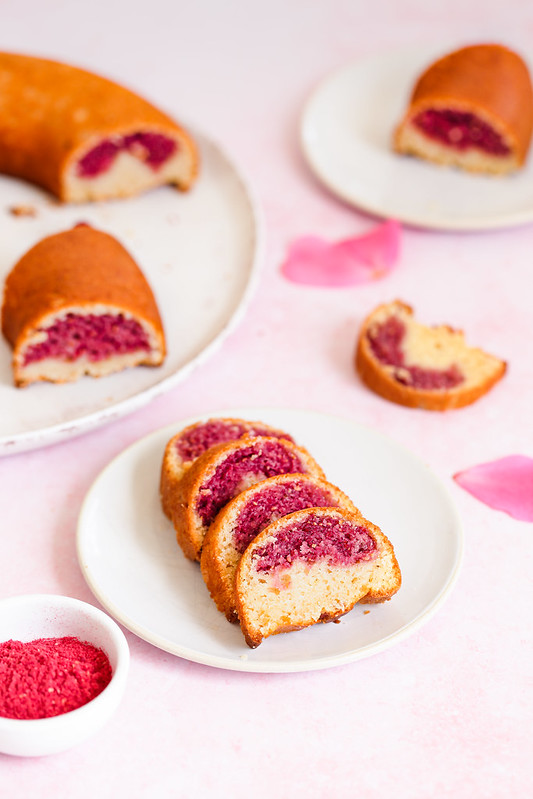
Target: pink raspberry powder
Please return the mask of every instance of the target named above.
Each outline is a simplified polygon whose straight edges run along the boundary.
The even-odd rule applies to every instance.
[[[10,640],[0,644],[0,716],[16,719],[38,719],[56,716],[76,709],[98,696],[110,682],[112,675],[111,665],[104,651],[87,642],[81,642],[76,637],[41,638],[30,642]]]

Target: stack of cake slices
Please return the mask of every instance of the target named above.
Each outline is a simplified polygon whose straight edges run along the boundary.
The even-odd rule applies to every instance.
[[[376,603],[390,599],[400,589],[401,575],[391,542],[376,525],[364,518],[352,501],[336,486],[331,484],[314,458],[287,433],[263,423],[230,418],[215,418],[193,424],[173,436],[166,445],[161,472],[160,492],[163,510],[173,523],[179,545],[187,558],[200,562],[202,576],[219,610],[232,622],[239,622],[248,645],[254,649],[268,636],[338,619],[359,603]]]

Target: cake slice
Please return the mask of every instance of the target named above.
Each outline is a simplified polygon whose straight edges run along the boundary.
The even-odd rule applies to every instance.
[[[199,561],[204,539],[208,529],[221,509],[239,493],[260,481],[279,474],[301,473],[324,477],[322,469],[305,449],[285,439],[259,436],[254,438],[246,438],[212,447],[197,458],[179,483],[173,498],[172,517],[178,541],[186,557]]]
[[[185,191],[193,184],[198,170],[198,151],[193,138],[171,118],[135,93],[99,75],[59,62],[23,55],[0,52],[0,172],[38,184],[64,202],[81,202],[131,196],[160,185],[172,184]]]
[[[410,407],[441,411],[465,406],[474,402],[490,390],[493,385],[502,378],[506,370],[505,362],[479,349],[466,346],[463,332],[447,326],[427,327],[415,321],[412,308],[400,300],[380,306],[368,316],[361,327],[356,352],[356,368],[363,382],[372,390],[386,399]]]
[[[244,437],[267,436],[286,439],[292,442],[292,437],[287,433],[260,422],[231,418],[212,418],[191,425],[180,431],[169,440],[166,446],[163,457],[160,481],[160,494],[163,511],[170,518],[172,517],[173,497],[179,482],[185,473],[199,456],[212,447],[218,444],[230,442]]]
[[[13,348],[13,367],[14,381],[17,386],[25,386],[36,381],[49,381],[59,383],[76,380],[85,374],[98,377],[139,365],[157,366],[163,362],[166,350],[164,332],[156,301],[147,280],[133,258],[115,238],[108,234],[85,225],[79,225],[72,229],[43,239],[25,254],[14,267],[6,279],[2,311],[2,332]]]
[[[439,164],[455,166],[473,172],[504,174],[519,169],[525,162],[529,147],[533,128],[533,92],[529,70],[521,57],[511,50],[498,44],[483,44],[465,47],[448,54],[431,65],[419,78],[414,88],[407,110],[394,135],[394,147],[397,152],[416,156]]]
[[[201,556],[201,571],[208,589],[219,610],[232,622],[237,621],[234,593],[236,569],[243,553],[254,538],[270,523],[288,514],[307,507],[342,507],[353,512],[358,512],[351,500],[337,487],[319,478],[302,474],[285,474],[272,477],[258,483],[239,494],[221,510],[205,536]]]
[[[401,587],[401,575],[392,545],[379,528],[367,520],[358,512],[351,512],[341,508],[307,508],[288,515],[269,525],[251,542],[241,558],[236,572],[235,593],[238,616],[246,642],[253,649],[267,636],[302,628],[321,622],[336,620],[366,598],[373,602],[389,600]]]

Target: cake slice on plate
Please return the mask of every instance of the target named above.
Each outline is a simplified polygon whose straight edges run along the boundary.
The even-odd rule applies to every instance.
[[[72,229],[43,239],[27,252],[14,267],[6,279],[2,312],[2,332],[13,348],[13,373],[16,386],[24,386],[37,381],[66,382],[76,380],[85,374],[98,377],[139,365],[159,366],[163,361],[166,353],[164,330],[154,295],[144,275],[132,257],[113,236],[86,225],[79,225]]]
[[[391,598],[401,587],[401,574],[391,543],[378,527],[358,513],[339,508],[309,508],[292,513],[267,526],[247,548],[238,565],[235,586],[237,612],[245,640],[254,649],[268,636],[303,628],[320,622],[333,621],[350,611],[359,602],[382,602]]]
[[[471,172],[505,174],[523,167],[529,149],[533,127],[533,91],[529,70],[522,58],[510,49],[497,44],[482,44],[465,47],[448,54],[431,65],[419,78],[413,90],[407,110],[394,135],[394,147],[397,152],[416,156],[439,164],[456,166]]]
[[[237,621],[237,613],[235,603],[235,576],[239,561],[248,546],[268,524],[290,513],[309,507],[339,507],[358,512],[352,502],[340,489],[320,478],[302,474],[285,474],[272,477],[258,483],[239,494],[221,510],[205,536],[201,556],[201,570],[208,589],[219,610],[232,622]]]

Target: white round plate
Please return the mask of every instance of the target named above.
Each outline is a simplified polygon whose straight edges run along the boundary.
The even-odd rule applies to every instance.
[[[357,606],[337,624],[321,624],[292,633],[269,637],[255,650],[247,648],[238,625],[231,625],[214,605],[203,581],[198,564],[186,560],[177,544],[172,526],[161,510],[158,491],[161,460],[165,444],[176,431],[198,419],[189,419],[155,432],[126,449],[101,474],[87,495],[80,515],[77,537],[78,559],[87,584],[108,612],[128,629],[159,648],[192,661],[226,669],[254,672],[289,672],[322,669],[363,658],[399,642],[426,622],[441,604],[457,576],[462,554],[462,530],[458,516],[444,487],[419,459],[382,435],[345,419],[305,411],[262,409],[231,409],[210,415],[259,419],[289,432],[317,458],[330,481],[341,487],[369,519],[378,524],[393,542],[402,573],[402,589],[384,605]]]
[[[22,254],[43,237],[69,228],[79,221],[85,221],[117,237],[136,259],[154,290],[166,331],[168,353],[165,363],[159,368],[140,367],[97,380],[87,377],[71,384],[35,384],[23,389],[14,388],[11,367],[11,349],[0,336],[0,456],[47,445],[84,432],[135,410],[189,375],[193,368],[213,352],[240,319],[254,286],[260,259],[260,227],[257,208],[243,178],[235,166],[215,144],[200,134],[195,134],[201,153],[201,171],[196,185],[187,194],[170,187],[164,187],[132,199],[79,206],[60,206],[34,186],[0,176],[0,211],[3,215],[0,277],[2,281]],[[34,217],[12,216],[8,209],[17,206],[31,206],[37,211]]]
[[[446,47],[421,48],[415,47],[363,59],[336,72],[321,82],[306,104],[301,125],[301,141],[304,153],[314,173],[332,192],[351,204],[376,215],[427,228],[470,231],[501,228],[525,223],[533,219],[533,159],[517,174],[505,178],[469,174],[453,168],[445,168],[393,152],[391,146],[393,132],[404,113],[415,81],[422,71],[437,58],[457,48],[453,45]]]

